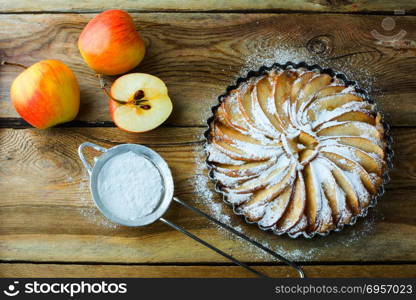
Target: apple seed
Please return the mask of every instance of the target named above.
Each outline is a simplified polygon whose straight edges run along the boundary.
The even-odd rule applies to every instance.
[[[133,100],[141,100],[145,95],[143,90],[137,90],[135,93],[133,98],[135,99]]]

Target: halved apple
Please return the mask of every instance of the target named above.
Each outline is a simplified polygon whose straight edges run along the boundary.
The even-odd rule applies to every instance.
[[[112,85],[110,93],[110,113],[115,124],[121,129],[131,132],[145,132],[154,129],[163,123],[170,115],[172,111],[172,103],[168,95],[168,91],[164,82],[156,76],[142,73],[131,73],[118,78]]]

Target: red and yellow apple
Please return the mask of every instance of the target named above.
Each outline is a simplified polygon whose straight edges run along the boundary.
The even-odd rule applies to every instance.
[[[111,75],[123,74],[137,66],[142,60],[145,54],[145,46],[140,34],[136,30],[133,20],[129,14],[121,10],[108,10],[98,15],[91,20],[83,30],[78,41],[78,46],[81,54],[86,63],[98,74]]]
[[[77,80],[71,69],[62,62],[57,60],[43,60],[31,66],[18,75],[12,84],[10,93],[12,102],[16,110],[22,118],[36,128],[43,129],[51,127],[55,125],[73,120],[78,113],[80,102],[80,92]]]
[[[172,111],[172,103],[168,95],[168,91],[164,82],[156,76],[142,73],[131,73],[118,78],[112,85],[110,92],[110,112],[113,120],[118,127],[129,132],[145,132],[153,129],[159,126],[168,118]]]

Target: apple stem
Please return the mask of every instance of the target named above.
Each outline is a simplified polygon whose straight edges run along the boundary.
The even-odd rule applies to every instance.
[[[126,104],[126,102],[124,101],[118,100],[112,97],[107,88],[108,86],[106,82],[100,73],[95,75],[98,77],[100,83],[100,87],[105,93],[108,97],[114,101],[118,102],[120,104]]]
[[[96,74],[97,78],[98,78],[100,83],[100,87],[110,99],[120,104],[124,105],[128,103],[133,103],[136,105],[140,106],[140,108],[147,110],[151,108],[151,106],[143,103],[149,101],[145,99],[141,99],[144,97],[144,91],[142,90],[137,90],[135,94],[132,101],[127,102],[116,99],[112,97],[107,88],[108,86],[101,74]]]
[[[16,63],[6,62],[8,61],[2,60],[0,63],[0,65],[6,65],[15,66],[25,69],[29,68],[28,67],[22,64]]]

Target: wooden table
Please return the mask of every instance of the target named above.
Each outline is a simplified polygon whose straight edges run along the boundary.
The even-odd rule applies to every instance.
[[[20,70],[10,66],[0,66],[0,277],[108,276],[117,277],[247,277],[251,274],[161,223],[142,228],[118,227],[105,220],[94,207],[88,189],[88,178],[76,153],[79,143],[91,141],[107,148],[122,143],[140,143],[157,150],[168,162],[173,172],[177,196],[228,223],[279,252],[299,262],[309,276],[332,277],[372,276],[391,277],[416,276],[416,55],[415,42],[406,48],[382,46],[376,43],[372,29],[389,36],[405,29],[407,40],[416,41],[416,5],[413,0],[402,1],[399,8],[394,0],[362,1],[282,1],[249,1],[191,0],[184,2],[167,0],[115,1],[43,1],[41,6],[30,0],[12,1],[0,0],[0,58],[29,65],[42,59],[52,58],[62,60],[74,70],[81,86],[81,110],[76,121],[54,128],[41,131],[32,128],[19,118],[9,100],[9,86]],[[379,104],[392,128],[395,154],[395,166],[385,195],[365,219],[339,233],[311,240],[277,237],[246,224],[221,202],[207,179],[203,159],[203,134],[211,106],[216,103],[218,95],[239,76],[262,65],[289,60],[303,60],[342,71],[368,89]],[[154,74],[166,81],[174,106],[174,112],[168,121],[158,129],[142,134],[129,134],[115,128],[108,113],[107,99],[100,89],[96,78],[80,57],[76,44],[81,30],[95,14],[111,7],[112,2],[131,13],[147,45],[148,53],[136,71]],[[167,217],[265,273],[275,277],[297,276],[293,271],[226,233],[198,216],[176,205],[172,205]],[[396,28],[389,33],[380,26],[388,14],[396,21]]]

